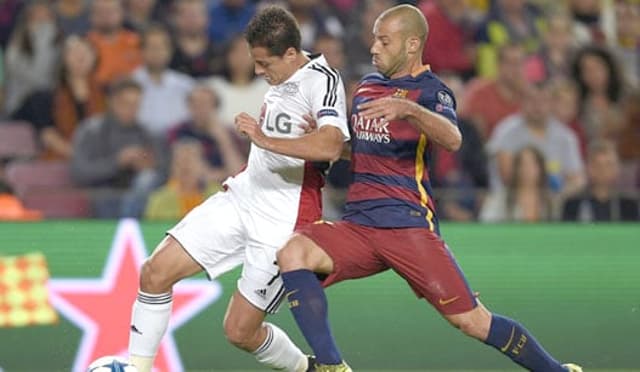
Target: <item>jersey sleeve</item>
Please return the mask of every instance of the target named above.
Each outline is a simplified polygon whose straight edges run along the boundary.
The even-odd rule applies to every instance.
[[[341,131],[344,141],[348,141],[350,137],[347,123],[345,91],[343,83],[339,73],[334,69],[323,66],[319,66],[315,69],[317,73],[313,75],[314,79],[309,85],[309,95],[311,103],[312,115],[316,121],[319,128],[326,125],[335,126]]]
[[[443,85],[435,89],[431,88],[423,90],[419,102],[423,106],[429,110],[445,117],[450,120],[453,124],[457,125],[456,101],[452,92],[450,89]]]

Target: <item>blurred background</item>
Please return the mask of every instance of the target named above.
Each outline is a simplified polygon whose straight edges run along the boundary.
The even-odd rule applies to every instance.
[[[1,98],[0,147],[0,219],[27,220],[58,218],[133,218],[176,220],[220,187],[222,180],[238,171],[246,160],[249,144],[233,131],[233,116],[243,110],[257,117],[268,84],[256,75],[241,33],[254,12],[271,1],[227,0],[1,0],[0,5]],[[432,148],[430,174],[441,220],[494,222],[513,221],[638,221],[640,178],[640,2],[636,0],[426,0],[414,2],[426,15],[431,28],[423,60],[454,90],[464,145],[457,153]],[[303,49],[324,53],[330,63],[340,70],[349,95],[362,75],[372,71],[369,50],[373,20],[384,10],[398,2],[386,0],[290,0],[275,2],[289,8],[301,24]],[[340,160],[330,169],[325,195],[325,218],[340,218],[349,176],[349,163]]]
[[[0,284],[0,371],[80,371],[96,356],[126,353],[130,305],[136,293],[139,264],[173,224],[201,201],[220,190],[222,181],[239,170],[247,159],[249,144],[233,130],[233,116],[243,110],[257,118],[268,84],[255,74],[242,31],[254,13],[271,1],[225,0],[0,0],[0,222]],[[640,0],[424,0],[414,2],[428,18],[430,33],[423,59],[455,92],[463,146],[456,154],[432,147],[429,173],[444,234],[474,288],[490,308],[522,320],[559,359],[601,371],[639,370],[640,290],[639,209],[640,181]],[[462,336],[444,322],[396,276],[388,272],[364,281],[340,284],[328,290],[335,333],[350,363],[359,370],[515,370],[505,358]],[[349,96],[362,75],[372,71],[369,50],[375,17],[398,2],[389,0],[292,0],[275,2],[289,8],[301,24],[303,49],[323,53],[332,65],[340,70]],[[251,356],[234,349],[224,340],[221,323],[225,307],[239,274],[237,270],[211,285],[222,290],[172,333],[182,359],[174,368],[159,366],[158,371],[255,370],[260,368]],[[325,219],[337,219],[342,215],[350,163],[340,160],[329,169],[324,195]],[[273,317],[303,349],[307,349],[287,309]],[[87,319],[98,328],[95,346]],[[121,226],[130,226],[125,240]],[[628,222],[595,225],[591,222]]]

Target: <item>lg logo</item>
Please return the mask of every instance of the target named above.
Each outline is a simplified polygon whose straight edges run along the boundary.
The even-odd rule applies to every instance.
[[[291,118],[287,113],[281,113],[276,116],[275,121],[275,129],[272,123],[269,119],[267,122],[266,129],[270,131],[277,131],[278,133],[287,134],[291,133],[292,123],[290,122]]]

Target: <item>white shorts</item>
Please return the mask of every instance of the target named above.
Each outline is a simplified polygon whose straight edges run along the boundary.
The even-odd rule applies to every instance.
[[[211,280],[243,264],[242,274],[238,282],[238,290],[250,303],[267,313],[276,313],[284,297],[284,287],[276,261],[276,253],[286,242],[294,227],[262,218],[242,209],[231,191],[217,193],[192,210],[174,227],[166,232],[177,240],[193,259],[203,267]]]

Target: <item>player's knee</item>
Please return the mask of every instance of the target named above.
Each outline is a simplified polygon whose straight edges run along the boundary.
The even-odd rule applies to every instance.
[[[247,328],[240,325],[236,322],[231,321],[227,319],[224,320],[223,327],[225,336],[228,342],[237,347],[244,350],[251,352],[255,350],[254,344],[255,344],[254,340],[256,336],[256,330]]]
[[[452,325],[457,328],[466,335],[481,340],[485,340],[488,334],[490,326],[490,316],[487,320],[484,313],[476,312],[473,312],[453,318],[455,319],[449,319]]]
[[[151,257],[144,262],[141,269],[140,280],[140,288],[143,292],[156,294],[169,292],[173,284],[166,275],[166,270],[162,270],[159,264]]]
[[[469,336],[477,338],[478,330],[477,324],[471,319],[469,318],[463,318],[453,323],[453,325],[459,329],[460,331]]]
[[[295,235],[289,239],[289,240],[282,249],[277,252],[277,262],[283,272],[306,268],[308,266],[306,262],[307,252],[306,246],[304,241],[305,237],[299,235]]]

